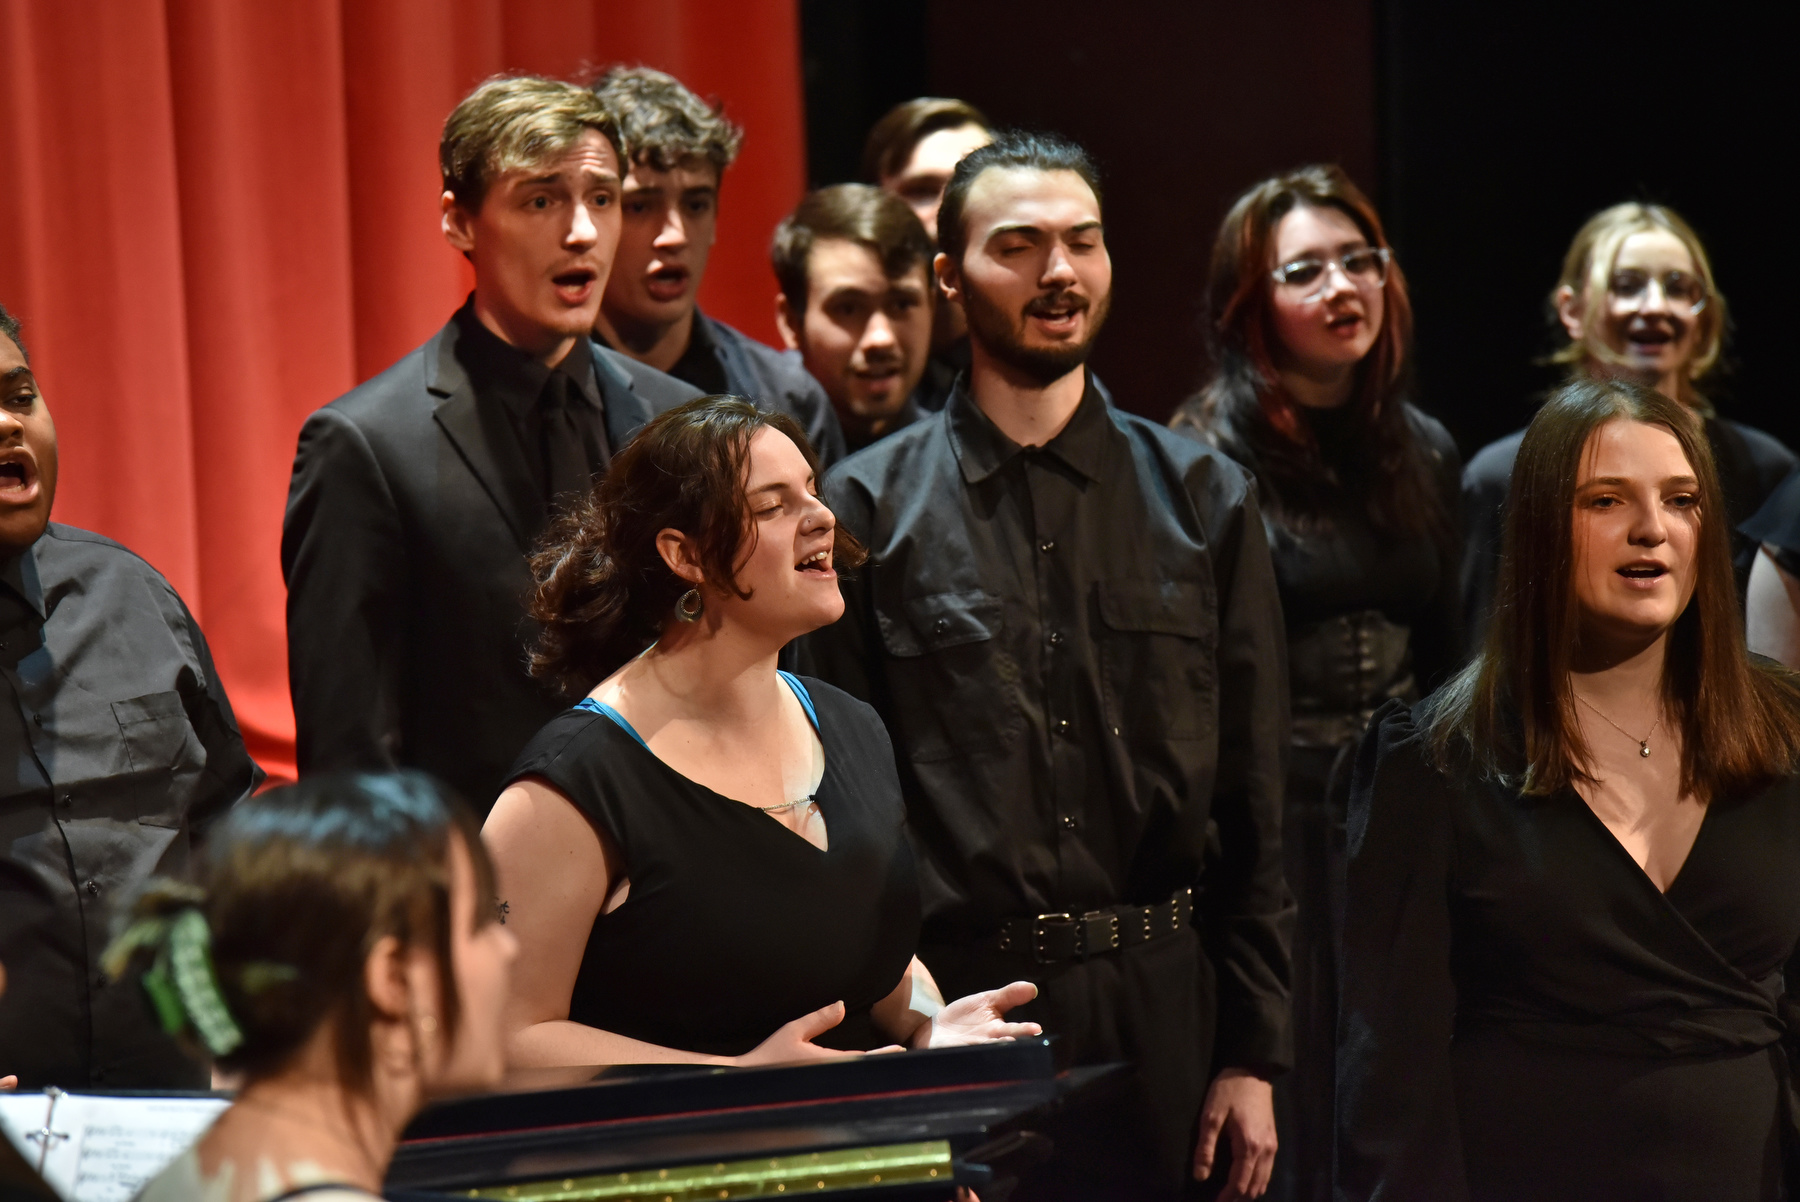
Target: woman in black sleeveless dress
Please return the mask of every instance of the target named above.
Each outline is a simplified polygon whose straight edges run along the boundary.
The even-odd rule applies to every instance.
[[[1800,1121],[1792,1074],[1800,1017],[1793,963],[1800,940],[1800,691],[1791,672],[1745,653],[1721,490],[1704,434],[1679,403],[1634,382],[1577,381],[1550,397],[1525,434],[1515,470],[1495,618],[1481,656],[1440,691],[1411,709],[1397,700],[1380,711],[1358,754],[1351,799],[1341,1034],[1337,1197],[1445,1202],[1776,1202],[1800,1187]]]
[[[777,670],[781,647],[842,614],[834,563],[852,567],[862,556],[816,496],[816,463],[798,427],[736,398],[700,398],[657,418],[620,453],[594,495],[557,521],[535,559],[534,615],[543,626],[532,670],[583,700],[548,724],[523,751],[484,830],[499,871],[503,911],[522,948],[508,1024],[510,1063],[535,1066],[658,1062],[775,1063],[897,1044],[920,1047],[1037,1034],[1036,1024],[1006,1023],[1003,1013],[1036,993],[1024,983],[944,1004],[914,950],[919,924],[918,895],[891,746],[873,709],[828,685]]]

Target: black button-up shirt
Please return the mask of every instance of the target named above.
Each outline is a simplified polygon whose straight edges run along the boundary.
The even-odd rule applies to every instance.
[[[50,916],[4,950],[8,992],[0,1000],[0,1075],[18,1072],[21,1087],[205,1087],[207,1075],[163,1034],[133,984],[105,984],[97,962],[109,939],[115,909],[152,875],[179,875],[186,867],[194,834],[257,785],[263,776],[248,756],[202,634],[180,598],[153,568],[125,548],[94,534],[53,523],[32,547],[0,566],[0,677],[0,850],[41,881],[53,900]]]
[[[569,398],[592,475],[605,473],[612,452],[605,432],[604,403],[595,375],[592,348],[587,338],[577,338],[570,352],[553,368],[495,335],[475,316],[472,297],[454,316],[460,332],[456,351],[479,397],[497,399],[506,412],[521,453],[535,484],[548,502],[552,496],[542,446],[543,430],[542,397],[551,374],[561,374],[569,379]]]
[[[1200,887],[1199,917],[1219,980],[1219,1063],[1276,1066],[1286,1061],[1286,930],[1292,912],[1280,861],[1282,757],[1287,731],[1282,617],[1263,529],[1247,474],[1220,454],[1110,406],[1091,380],[1068,426],[1041,449],[1016,446],[984,416],[959,382],[944,409],[851,457],[827,477],[823,495],[841,522],[870,548],[870,564],[845,578],[846,617],[803,642],[801,663],[875,705],[893,734],[919,857],[928,940],[963,942],[988,936],[1013,917],[1157,902],[1184,886]],[[1209,824],[1216,824],[1219,855],[1208,857]]]

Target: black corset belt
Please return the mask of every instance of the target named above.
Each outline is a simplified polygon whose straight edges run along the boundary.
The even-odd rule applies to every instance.
[[[1292,706],[1292,741],[1300,746],[1333,747],[1359,738],[1375,710],[1391,698],[1411,699],[1415,692],[1410,650],[1410,627],[1391,622],[1378,610],[1367,610],[1338,616],[1289,630],[1288,649]]]

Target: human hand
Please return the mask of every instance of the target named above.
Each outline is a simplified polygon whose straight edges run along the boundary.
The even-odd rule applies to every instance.
[[[18,1079],[16,1075],[8,1075],[0,1078],[0,1091],[9,1091],[16,1090],[18,1085]]]
[[[1212,1174],[1220,1131],[1230,1134],[1233,1170],[1218,1202],[1230,1202],[1261,1197],[1267,1189],[1278,1144],[1270,1083],[1242,1069],[1225,1069],[1213,1080],[1202,1107],[1193,1167],[1194,1180],[1207,1180]]]
[[[1002,1018],[1008,1010],[1031,1001],[1038,995],[1037,987],[1030,982],[1018,981],[997,989],[975,993],[953,1001],[916,1031],[912,1041],[915,1048],[959,1046],[1040,1035],[1042,1027],[1034,1022],[1013,1023]]]
[[[842,1022],[846,1012],[844,1002],[838,1001],[782,1026],[750,1052],[732,1059],[734,1065],[744,1067],[842,1058],[858,1054],[819,1047],[810,1041]]]

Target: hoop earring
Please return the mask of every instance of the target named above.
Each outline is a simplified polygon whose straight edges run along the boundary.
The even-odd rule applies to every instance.
[[[704,613],[704,601],[697,589],[691,589],[680,597],[675,606],[675,615],[678,620],[687,623],[695,622]]]

